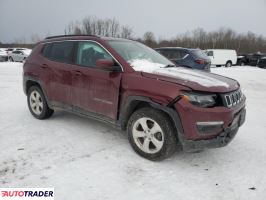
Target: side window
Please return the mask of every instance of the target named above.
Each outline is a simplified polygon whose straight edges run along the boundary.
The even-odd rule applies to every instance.
[[[19,54],[21,52],[19,51],[13,51],[14,54]]]
[[[54,42],[52,45],[49,56],[48,56],[50,59],[66,63],[73,63],[73,56],[74,42],[68,41],[64,42]]]
[[[113,59],[109,53],[104,50],[101,46],[93,42],[87,42],[83,41],[85,42],[79,42],[78,45],[77,52],[76,63],[79,65],[91,67],[96,67],[96,61],[99,59],[104,59],[113,60]]]
[[[182,59],[182,51],[178,50],[169,50],[168,53],[168,57],[173,60],[178,60]]]
[[[158,52],[164,56],[168,58],[168,56],[167,51],[163,50],[157,50],[157,52]]]
[[[207,54],[209,56],[213,56],[213,51],[208,51]]]

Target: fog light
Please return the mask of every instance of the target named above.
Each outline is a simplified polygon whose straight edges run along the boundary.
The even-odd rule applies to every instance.
[[[198,122],[196,123],[198,131],[202,134],[207,134],[215,132],[217,130],[222,128],[224,123],[223,121],[213,121],[211,122]]]

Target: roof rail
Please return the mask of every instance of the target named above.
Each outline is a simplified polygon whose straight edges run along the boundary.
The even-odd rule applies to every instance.
[[[59,35],[46,37],[45,39],[50,39],[64,37],[80,36],[87,36],[100,37],[96,35],[84,34],[74,34],[72,35]]]

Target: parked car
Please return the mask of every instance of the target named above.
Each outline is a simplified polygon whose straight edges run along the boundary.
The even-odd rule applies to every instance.
[[[210,67],[211,63],[210,59],[208,57],[205,52],[199,49],[194,49],[175,47],[166,47],[162,48],[156,48],[155,50],[166,57],[172,61],[176,64],[180,66],[186,67],[194,69],[204,70],[206,71],[210,71]]]
[[[242,93],[238,82],[230,78],[198,70],[193,70],[181,67],[177,67],[169,60],[157,52],[142,44],[131,40],[92,36],[74,35],[70,36],[63,36],[49,37],[37,44],[23,66],[23,86],[27,99],[29,110],[36,119],[45,119],[51,117],[55,109],[62,109],[77,114],[94,118],[113,125],[123,130],[127,130],[129,141],[134,150],[140,155],[151,160],[160,160],[171,155],[179,144],[187,151],[226,146],[235,136],[239,128],[245,122],[245,97]]]
[[[255,66],[257,66],[259,61],[261,58],[266,56],[266,54],[264,53],[255,53],[253,54],[252,54],[249,56],[248,65]]]
[[[12,53],[12,52],[17,50],[20,51],[29,50],[26,48],[6,48],[7,55],[8,54]]]
[[[7,61],[8,60],[8,56],[5,50],[6,49],[0,49],[0,62]]]
[[[211,60],[211,64],[214,65],[216,65],[218,67],[223,66],[227,67],[231,67],[232,65],[236,65],[237,61],[237,55],[235,50],[223,49],[207,49],[206,51],[208,56]]]
[[[266,57],[262,57],[262,59],[261,57],[258,63],[258,67],[262,68],[266,68]]]
[[[12,62],[14,61],[15,62],[24,62],[31,52],[31,50],[17,50],[13,51],[11,52],[13,53],[9,53],[8,56],[8,60]]]
[[[239,54],[237,57],[237,61],[236,65],[242,66],[247,65],[248,65],[249,61],[249,59],[247,55],[248,54]]]

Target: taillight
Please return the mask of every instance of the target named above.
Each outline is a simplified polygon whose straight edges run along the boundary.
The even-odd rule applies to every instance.
[[[207,62],[203,61],[205,60],[197,59],[195,62],[199,64],[205,64]]]

